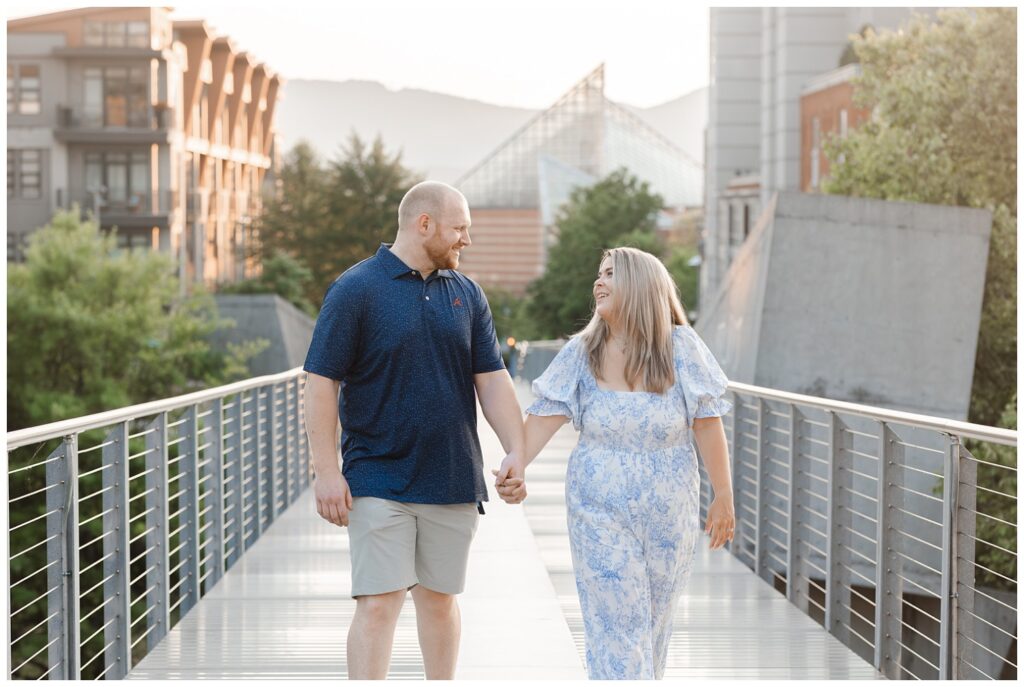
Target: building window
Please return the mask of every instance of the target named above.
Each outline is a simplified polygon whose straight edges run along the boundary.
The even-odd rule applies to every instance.
[[[749,236],[750,230],[750,208],[748,204],[744,204],[743,209],[743,235],[744,241]]]
[[[117,253],[140,251],[150,251],[153,246],[152,232],[148,229],[119,229],[116,234]]]
[[[42,169],[43,151],[35,149],[9,149],[7,155],[8,199],[16,198],[28,200],[37,200],[42,198]]]
[[[86,22],[84,38],[85,45],[95,47],[140,47],[145,48],[150,46],[149,35],[149,26],[146,21],[139,22]]]
[[[733,238],[734,234],[733,229],[733,209],[731,201],[726,201],[726,236],[728,236],[730,244],[733,243]]]
[[[848,134],[848,111],[845,109],[841,109],[840,112],[839,122],[840,138],[845,139]]]
[[[92,152],[85,155],[86,205],[91,207],[93,202],[93,193],[99,192],[106,206],[122,209],[141,209],[148,195],[149,167],[149,155],[145,152]]]
[[[7,108],[8,114],[36,115],[41,113],[41,88],[40,69],[39,65],[24,64],[18,65],[7,64]]]
[[[16,161],[16,151],[8,149],[7,154],[7,195],[8,199],[14,198],[16,191],[15,179]]]
[[[812,133],[811,156],[810,162],[811,164],[811,189],[818,190],[820,179],[820,150],[821,138],[820,119],[817,117],[812,117]]]
[[[84,119],[87,126],[103,127],[146,127],[149,123],[149,110],[148,83],[146,69],[142,67],[89,67],[84,70]]]
[[[150,43],[149,38],[149,28],[147,22],[130,22],[126,23],[127,43],[130,47],[140,47],[144,48],[149,47]]]

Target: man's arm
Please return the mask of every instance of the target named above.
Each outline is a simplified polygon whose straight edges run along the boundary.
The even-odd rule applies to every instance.
[[[474,374],[474,382],[481,407],[485,417],[498,436],[507,455],[497,474],[497,483],[500,487],[507,478],[522,479],[524,475],[524,456],[525,440],[522,414],[511,378],[505,368],[493,372]]]
[[[338,398],[341,382],[313,373],[308,373],[304,393],[306,427],[315,477],[314,488],[319,515],[337,526],[348,526],[348,513],[352,508],[352,497],[346,481],[342,475],[338,461],[337,437],[338,423]]]

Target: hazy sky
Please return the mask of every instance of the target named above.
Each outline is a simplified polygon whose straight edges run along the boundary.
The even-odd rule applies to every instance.
[[[708,7],[691,7],[680,1],[650,0],[339,0],[333,3],[291,1],[267,2],[214,1],[171,3],[177,19],[201,18],[289,79],[376,80],[391,88],[420,88],[507,105],[542,109],[601,62],[606,63],[606,92],[612,99],[639,106],[653,106],[708,84]],[[10,18],[86,6],[44,1],[8,4],[3,12]]]

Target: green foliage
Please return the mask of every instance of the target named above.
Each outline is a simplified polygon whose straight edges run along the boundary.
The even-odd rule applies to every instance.
[[[213,349],[205,339],[213,330],[231,323],[218,318],[213,298],[202,292],[181,302],[171,259],[158,253],[118,253],[114,237],[101,235],[93,221],[82,222],[77,208],[56,214],[50,224],[32,235],[24,264],[8,265],[8,427],[12,430],[180,394],[246,376],[245,360],[255,354],[254,343],[225,353]]]
[[[285,253],[278,252],[271,255],[263,261],[260,276],[232,284],[225,284],[219,288],[220,293],[239,294],[262,294],[271,293],[279,295],[310,316],[317,317],[318,310],[308,299],[306,295],[312,280],[312,272],[298,260]]]
[[[699,268],[689,266],[688,262],[697,254],[695,249],[679,246],[674,248],[665,261],[665,265],[680,291],[680,299],[689,317],[689,309],[696,307],[698,300],[699,274]]]
[[[257,250],[260,258],[268,260],[276,254],[288,254],[307,267],[313,276],[304,289],[305,299],[319,306],[330,282],[346,269],[373,254],[381,242],[393,240],[397,227],[397,208],[406,190],[419,180],[400,163],[401,154],[388,155],[379,136],[370,146],[353,134],[337,159],[324,166],[307,143],[301,141],[287,156],[281,172],[281,196],[268,201],[259,223],[260,242]]]
[[[93,221],[81,221],[78,208],[56,214],[49,225],[32,235],[24,264],[8,264],[8,427],[13,430],[181,394],[250,376],[246,361],[267,345],[262,340],[229,347],[227,354],[213,349],[207,339],[210,333],[231,323],[218,317],[213,297],[202,292],[181,301],[172,261],[164,254],[118,252],[115,237],[102,235]],[[47,547],[34,545],[46,539],[47,485],[45,459],[60,443],[59,439],[9,451],[9,517],[17,529],[9,534],[11,552],[10,577],[19,583],[9,591],[12,608],[22,609],[11,621],[12,636],[22,637],[10,651],[15,666],[24,664],[15,677],[39,677],[47,672],[46,618],[52,611],[45,601]],[[103,477],[99,472],[106,430],[91,430],[78,435],[81,561],[85,565],[103,556],[104,519],[94,516],[103,506]],[[103,603],[102,567],[95,566],[82,577],[82,609],[94,609]],[[81,623],[81,638],[92,636],[82,655],[96,655],[105,642],[103,613],[95,613]],[[145,449],[145,440],[139,435],[128,446],[138,472]],[[145,593],[146,576],[139,577],[132,591],[137,600]],[[104,664],[94,660],[83,677],[97,677]],[[139,557],[147,544],[142,537],[131,546],[133,557]],[[180,436],[183,411],[175,411],[171,420]],[[147,529],[141,517],[132,524],[133,537]],[[142,491],[143,479],[128,485],[134,497]],[[138,515],[146,503],[136,498],[130,509]],[[146,561],[142,556],[132,568],[137,574]],[[178,455],[180,443],[168,448],[171,457]],[[133,617],[141,616],[141,603],[136,602]],[[140,421],[130,431],[143,435]],[[184,535],[172,535],[172,547]],[[136,659],[146,644],[138,644]],[[179,467],[169,467],[172,478]]]
[[[1006,550],[1016,552],[1017,528],[1017,469],[1016,448],[974,441],[967,441],[966,446],[977,459],[977,485],[983,489],[977,492],[977,510],[980,516],[976,518],[977,538],[975,555],[978,566],[976,585],[1015,590],[1016,586],[1004,578],[1017,579],[1017,555]],[[1015,393],[1000,416],[998,427],[1017,429],[1017,401]]]
[[[629,245],[660,255],[662,248],[655,233],[656,216],[663,204],[660,196],[649,191],[648,184],[620,169],[590,187],[576,189],[557,219],[558,242],[550,248],[545,273],[528,287],[529,302],[525,309],[540,338],[555,338],[568,335],[585,325],[592,313],[592,287],[603,251],[608,248]]]
[[[528,299],[524,297],[519,297],[508,291],[496,286],[490,286],[485,289],[485,293],[494,321],[498,339],[503,345],[510,336],[518,341],[536,338],[541,338],[528,313]]]
[[[854,196],[987,208],[994,213],[969,419],[982,424],[995,424],[1016,388],[1016,15],[1015,8],[980,8],[972,10],[939,10],[937,24],[919,17],[900,33],[867,34],[853,41],[863,72],[855,83],[855,103],[873,110],[872,120],[842,139],[832,138],[824,147],[831,164],[831,177],[823,185],[825,192]]]
[[[838,66],[842,67],[859,61],[854,44],[851,40],[845,47],[841,54]],[[858,33],[861,38],[866,37],[869,31],[873,31],[874,27],[869,24],[864,24]]]

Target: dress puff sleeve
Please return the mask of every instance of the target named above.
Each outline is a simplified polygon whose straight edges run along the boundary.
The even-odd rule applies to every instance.
[[[715,358],[706,345],[690,325],[676,326],[675,333],[680,345],[676,348],[676,371],[683,389],[688,426],[692,429],[695,418],[718,417],[728,414],[732,408],[732,404],[726,397],[728,380]]]
[[[541,416],[563,415],[571,419],[574,427],[578,432],[581,428],[581,416],[579,396],[579,385],[586,361],[583,355],[579,339],[575,337],[564,345],[541,376],[532,382],[532,391],[537,399],[525,410],[529,414]]]

